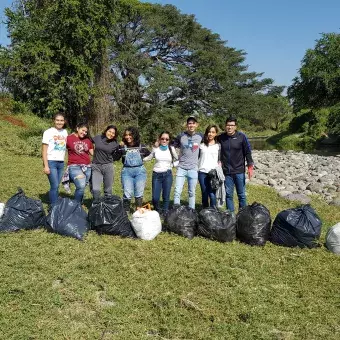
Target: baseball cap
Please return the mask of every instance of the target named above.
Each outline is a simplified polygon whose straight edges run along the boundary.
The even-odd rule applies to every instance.
[[[196,117],[192,115],[187,118],[187,123],[189,123],[189,121],[195,121],[197,123],[198,122]]]

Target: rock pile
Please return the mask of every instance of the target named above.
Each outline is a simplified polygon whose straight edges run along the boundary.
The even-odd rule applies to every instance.
[[[328,203],[340,206],[340,156],[321,156],[313,154],[307,154],[303,152],[268,150],[264,151],[254,150],[253,155],[255,166],[254,176],[250,183],[270,186],[277,190],[280,195],[288,199],[300,201],[305,204],[310,202],[309,195],[314,194],[321,195]]]

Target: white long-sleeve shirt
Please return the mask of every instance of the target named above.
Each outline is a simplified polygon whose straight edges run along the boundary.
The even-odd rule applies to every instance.
[[[154,157],[156,161],[153,168],[153,171],[158,173],[165,172],[173,168],[173,160],[170,152],[169,147],[165,150],[164,151],[157,147],[158,148],[153,148],[151,154],[143,159],[143,161],[151,161]],[[177,160],[178,158],[176,151],[172,146],[172,152],[174,156],[174,160]]]
[[[218,165],[220,148],[220,144],[218,143],[214,143],[216,144],[206,146],[203,142],[200,145],[200,154],[198,166],[198,170],[202,172],[207,173],[211,170],[216,168]]]

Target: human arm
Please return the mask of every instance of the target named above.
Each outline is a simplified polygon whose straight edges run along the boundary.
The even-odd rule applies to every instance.
[[[143,160],[144,160],[145,157],[148,157],[151,153],[149,149],[144,145],[141,145],[140,154]]]
[[[48,175],[49,173],[50,175],[50,170],[48,164],[47,154],[48,146],[47,144],[42,144],[42,152],[43,168],[43,172]]]
[[[143,162],[147,161],[151,161],[155,156],[155,148],[153,148],[153,149],[149,155],[143,158]]]
[[[248,173],[248,178],[251,179],[253,175],[254,169],[254,162],[252,157],[251,148],[248,138],[244,134],[243,145],[243,150],[247,165]]]

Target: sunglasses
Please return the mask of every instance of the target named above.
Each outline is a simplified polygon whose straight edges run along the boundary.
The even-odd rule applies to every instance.
[[[169,138],[161,138],[161,140],[165,141],[169,141]]]

